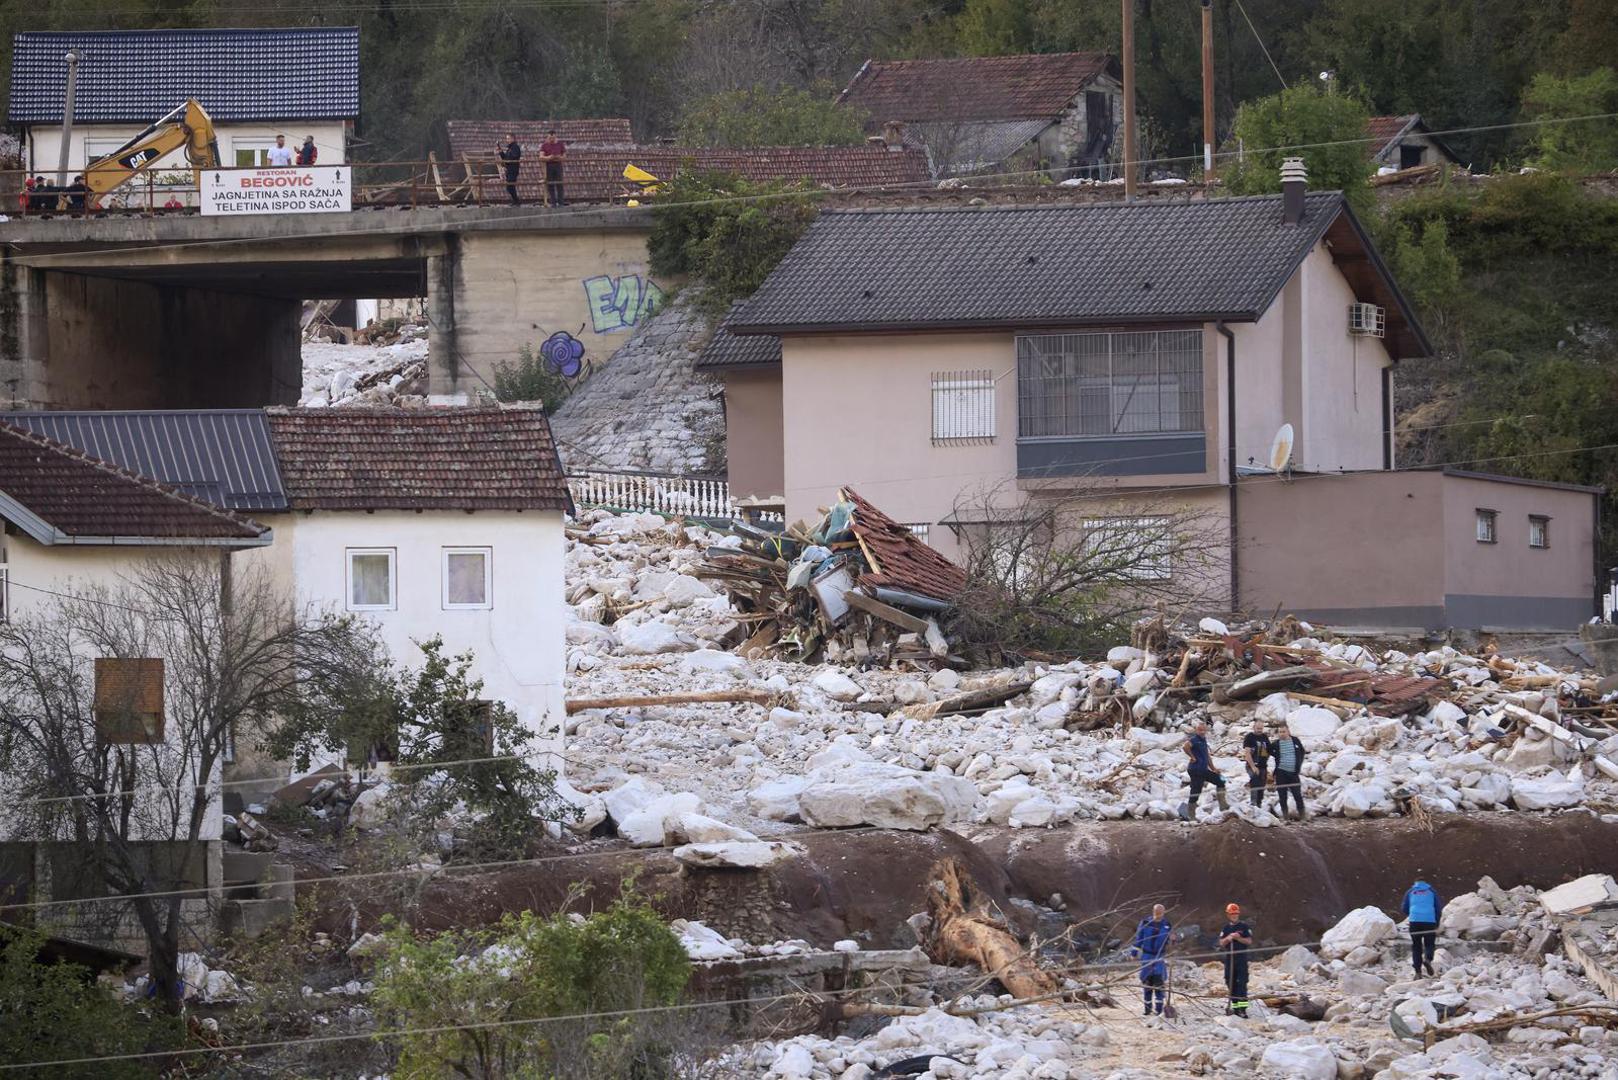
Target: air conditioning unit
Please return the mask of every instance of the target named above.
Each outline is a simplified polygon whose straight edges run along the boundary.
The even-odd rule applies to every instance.
[[[1385,336],[1385,309],[1379,305],[1368,303],[1354,303],[1349,306],[1349,334],[1381,338]]]

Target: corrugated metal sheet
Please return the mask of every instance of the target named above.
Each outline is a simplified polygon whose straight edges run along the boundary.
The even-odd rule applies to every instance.
[[[1,420],[79,450],[92,457],[169,486],[228,510],[287,510],[288,502],[262,410],[212,410],[208,411],[12,412],[0,413]]]

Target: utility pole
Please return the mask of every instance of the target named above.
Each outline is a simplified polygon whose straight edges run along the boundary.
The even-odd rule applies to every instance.
[[[1202,0],[1201,20],[1202,38],[1202,67],[1204,184],[1211,184],[1215,178],[1214,153],[1215,129],[1214,79],[1212,33],[1212,0]]]
[[[68,169],[70,142],[74,116],[77,72],[79,56],[75,50],[69,50],[65,55],[67,70],[62,128],[56,184],[57,188],[65,188],[68,184]]]
[[[1135,85],[1134,9],[1135,0],[1122,0],[1122,46],[1124,133],[1124,172],[1126,200],[1133,200],[1136,195],[1138,160],[1136,128]]]

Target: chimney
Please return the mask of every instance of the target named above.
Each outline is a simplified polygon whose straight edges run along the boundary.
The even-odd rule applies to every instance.
[[[904,142],[904,125],[901,121],[891,120],[885,123],[882,138],[890,149],[902,149]]]
[[[1303,159],[1296,157],[1284,158],[1281,167],[1281,183],[1283,218],[1283,225],[1298,225],[1304,216],[1305,200],[1305,193],[1307,189],[1307,172]]]

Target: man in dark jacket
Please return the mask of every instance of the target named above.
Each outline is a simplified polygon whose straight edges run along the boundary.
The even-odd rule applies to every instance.
[[[316,164],[318,156],[318,151],[312,135],[307,135],[303,143],[298,150],[296,156],[296,164],[301,167],[310,167]]]
[[[1232,902],[1226,906],[1227,922],[1221,930],[1217,945],[1224,952],[1223,963],[1228,995],[1228,1013],[1243,1019],[1247,1018],[1249,964],[1248,951],[1253,943],[1252,929],[1242,918],[1240,906]]]
[[[1252,728],[1243,738],[1241,756],[1246,767],[1251,805],[1256,808],[1262,806],[1264,793],[1268,777],[1272,743],[1266,732],[1264,721],[1255,715]]]
[[[518,205],[520,201],[516,185],[518,180],[522,150],[514,133],[508,132],[506,143],[497,147],[498,156],[504,164],[503,169],[507,191],[512,205]]]
[[[1434,975],[1432,960],[1435,952],[1437,930],[1443,907],[1443,902],[1433,887],[1424,881],[1418,879],[1404,896],[1401,911],[1408,918],[1411,943],[1411,956],[1414,973],[1418,978],[1422,976],[1424,966],[1426,976]]]
[[[1276,813],[1284,819],[1288,817],[1287,806],[1289,796],[1295,801],[1299,820],[1304,820],[1307,816],[1301,793],[1301,771],[1305,754],[1304,746],[1292,733],[1284,720],[1280,725],[1278,734],[1272,743],[1274,766],[1274,779],[1279,801]]]
[[[1131,951],[1141,962],[1139,977],[1143,988],[1144,1015],[1162,1014],[1165,1002],[1166,963],[1164,959],[1173,928],[1167,919],[1165,905],[1155,904],[1150,917],[1141,921],[1137,928]]]
[[[1180,807],[1179,816],[1184,820],[1194,820],[1198,800],[1205,782],[1216,786],[1216,794],[1220,809],[1229,810],[1225,787],[1225,782],[1221,775],[1213,769],[1207,739],[1208,726],[1205,720],[1198,720],[1182,749],[1189,759],[1188,768],[1190,783],[1189,800]]]

